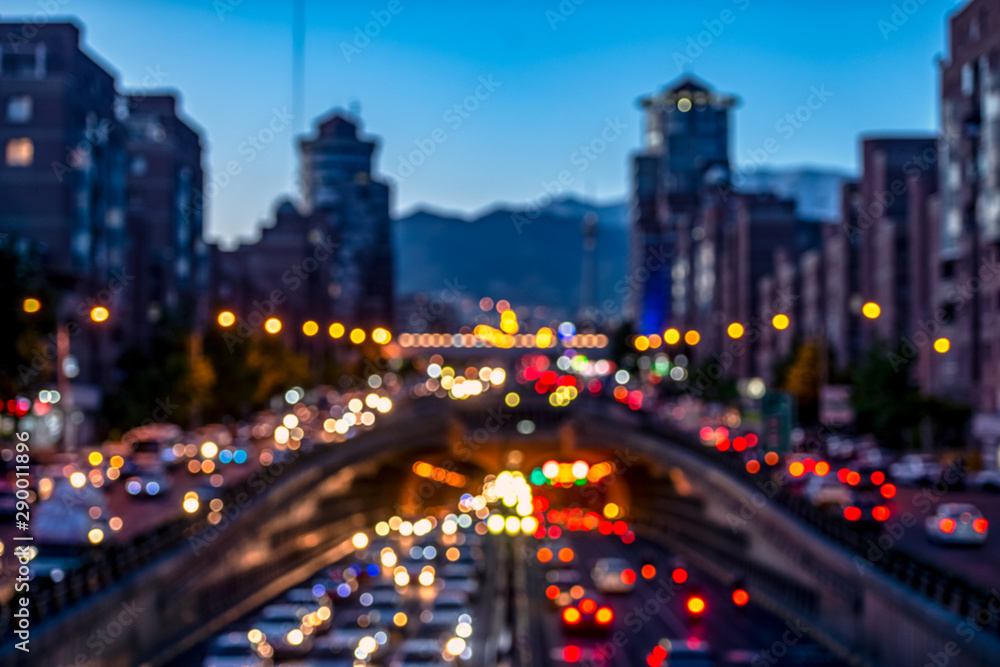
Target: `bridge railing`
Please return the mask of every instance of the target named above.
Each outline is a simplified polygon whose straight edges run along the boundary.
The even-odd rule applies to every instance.
[[[946,571],[913,555],[898,547],[883,549],[880,558],[869,560],[867,552],[872,535],[859,532],[856,527],[845,519],[826,513],[801,496],[793,495],[784,485],[768,496],[775,503],[819,533],[831,539],[854,555],[864,559],[864,563],[885,573],[916,593],[961,616],[965,616],[986,608],[994,596],[988,591],[972,583],[960,575]],[[735,477],[751,488],[757,488],[762,477],[749,472],[740,458],[732,452],[723,452],[713,447],[706,447],[696,436],[657,419],[648,413],[619,413],[618,405],[595,399],[588,402],[581,410],[588,418],[626,419],[630,421],[637,419],[639,431],[658,438],[668,440]],[[990,613],[990,619],[982,630],[1000,636],[1000,615]]]

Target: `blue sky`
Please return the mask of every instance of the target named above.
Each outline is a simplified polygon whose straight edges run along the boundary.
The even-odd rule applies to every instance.
[[[297,193],[295,136],[331,108],[359,104],[366,132],[380,137],[379,167],[394,174],[419,142],[434,151],[394,191],[394,210],[403,214],[419,205],[470,214],[502,201],[521,205],[534,199],[566,168],[574,173],[568,191],[604,200],[626,196],[629,180],[629,154],[641,144],[642,123],[635,99],[658,89],[687,70],[743,100],[734,120],[733,157],[743,164],[772,137],[779,149],[766,159],[768,166],[809,164],[856,171],[858,135],[879,132],[933,131],[937,124],[937,58],[945,54],[946,18],[959,3],[954,0],[898,1],[858,0],[824,3],[753,0],[666,1],[548,0],[483,4],[401,0],[392,14],[393,0],[306,0],[305,111],[249,162],[239,144],[268,125],[276,110],[292,110],[292,3],[265,0],[4,0],[3,20],[28,15],[46,16],[46,7],[60,5],[59,17],[74,17],[85,25],[85,44],[128,86],[140,86],[150,67],[165,73],[162,85],[182,91],[184,113],[204,130],[208,178],[231,160],[243,160],[242,171],[209,203],[209,238],[249,237],[283,193]],[[814,86],[830,94],[792,134],[776,131],[777,122],[807,102]],[[578,149],[600,136],[609,123],[617,125],[603,153],[581,159]],[[355,45],[355,30],[374,20],[372,11],[386,23],[368,44]],[[448,111],[479,91],[473,111]],[[692,49],[690,62],[677,61],[700,36],[702,47]]]

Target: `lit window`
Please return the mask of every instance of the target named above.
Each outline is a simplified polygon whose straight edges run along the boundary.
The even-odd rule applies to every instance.
[[[9,166],[30,166],[33,160],[34,150],[32,141],[28,138],[15,138],[8,140],[6,147],[6,164]]]
[[[31,121],[32,116],[33,98],[29,95],[17,95],[9,98],[7,105],[6,118],[9,123],[27,123]]]

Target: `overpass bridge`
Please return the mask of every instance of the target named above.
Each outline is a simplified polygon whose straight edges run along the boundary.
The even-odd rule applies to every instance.
[[[350,550],[350,536],[361,528],[419,505],[432,506],[453,489],[411,474],[415,460],[460,473],[469,480],[507,468],[514,450],[524,471],[551,459],[616,460],[615,483],[607,488],[619,505],[628,508],[637,534],[688,559],[723,583],[737,582],[770,611],[804,628],[848,663],[862,665],[922,665],[937,655],[959,665],[995,665],[1000,651],[1000,596],[888,546],[875,558],[866,539],[846,524],[751,475],[740,462],[643,416],[599,399],[580,399],[567,409],[527,400],[512,409],[483,397],[460,402],[426,399],[403,406],[370,432],[268,468],[226,491],[224,521],[212,526],[203,512],[173,521],[127,544],[109,547],[59,582],[32,589],[32,653],[16,651],[9,633],[0,652],[0,665],[164,665],[285,588]],[[518,431],[515,425],[528,419],[537,427],[529,436]]]

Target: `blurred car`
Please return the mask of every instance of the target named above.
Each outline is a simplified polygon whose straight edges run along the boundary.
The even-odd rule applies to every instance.
[[[468,595],[471,600],[478,596],[480,587],[478,580],[461,577],[441,577],[437,579],[444,591],[460,591]]]
[[[248,639],[247,633],[234,631],[217,637],[212,641],[208,649],[206,657],[202,663],[203,667],[264,667],[264,660],[260,657],[259,646]]]
[[[842,507],[850,504],[852,500],[852,494],[850,488],[833,476],[817,476],[813,475],[807,483],[804,492],[814,506],[819,507],[826,507],[832,505]]]
[[[675,667],[712,667],[717,664],[712,657],[708,643],[693,637],[688,639],[661,639],[647,657],[647,664],[652,666]]]
[[[983,516],[980,510],[972,504],[948,503],[937,506],[934,516],[928,516],[925,520],[925,527],[927,536],[930,541],[945,544],[959,544],[982,545],[988,539],[988,522]]]
[[[627,593],[633,591],[636,578],[636,573],[624,559],[618,558],[602,558],[597,561],[591,572],[591,576],[597,590],[603,593]]]
[[[969,474],[969,479],[970,485],[983,491],[996,492],[1000,492],[1000,471],[992,470],[988,470]]]
[[[388,632],[379,626],[364,628],[338,628],[323,637],[317,638],[310,653],[310,659],[319,658],[326,660],[349,660],[353,666],[355,660],[369,660],[383,652],[383,646],[388,642]],[[359,650],[363,656],[359,657]]]
[[[436,639],[412,638],[403,641],[395,659],[390,663],[391,667],[408,667],[418,665],[425,667],[444,664],[443,647],[440,641]]]
[[[892,478],[900,483],[909,485],[930,484],[940,480],[942,473],[942,466],[936,461],[932,455],[924,454],[906,454],[898,461],[889,465],[889,472]]]
[[[312,629],[304,623],[304,618],[308,611],[303,607],[293,604],[279,604],[266,606],[253,623],[253,629],[259,630],[263,635],[265,640],[273,649],[275,658],[292,658],[305,657],[311,649],[314,641]]]
[[[601,604],[598,597],[592,592],[585,592],[583,597],[574,603],[563,608],[560,614],[564,629],[569,634],[603,635],[607,633],[615,617],[613,610],[608,606]]]
[[[114,533],[109,526],[109,513],[103,493],[88,483],[79,488],[74,488],[66,478],[54,478],[52,493],[49,498],[36,506],[31,524],[31,532],[37,544],[84,546],[102,543]],[[94,513],[98,518],[93,518]]]
[[[131,468],[132,475],[125,480],[125,488],[128,493],[133,496],[152,498],[165,497],[172,484],[164,466],[138,466]]]

